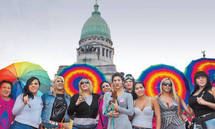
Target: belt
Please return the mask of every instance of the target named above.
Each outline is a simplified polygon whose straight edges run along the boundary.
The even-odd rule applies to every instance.
[[[143,127],[133,126],[134,129],[146,129]]]
[[[49,122],[50,124],[58,126],[60,122],[51,121],[51,119]]]
[[[202,118],[210,116],[215,116],[215,112],[210,112],[212,113],[208,113],[201,116],[198,117],[201,118]]]

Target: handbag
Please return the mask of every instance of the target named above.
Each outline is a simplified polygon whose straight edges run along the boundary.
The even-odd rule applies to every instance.
[[[65,115],[61,121],[58,126],[60,127],[57,129],[65,129],[63,125],[63,122],[65,118]],[[39,129],[46,129],[43,124],[43,122],[41,122],[40,127]]]
[[[213,118],[206,121],[205,120],[205,124],[207,128],[208,129],[214,129],[215,127],[215,113],[211,113],[213,114],[211,115]]]

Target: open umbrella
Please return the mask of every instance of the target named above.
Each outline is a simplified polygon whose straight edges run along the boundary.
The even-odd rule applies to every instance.
[[[14,85],[12,91],[13,98],[16,99],[17,96],[22,93],[22,89],[26,83],[27,80],[31,77],[36,77],[40,80],[41,84],[38,94],[38,95],[42,95],[43,93],[48,91],[50,89],[50,85],[51,81],[46,71],[39,65],[28,62],[17,62],[19,63],[14,63],[0,70],[0,81],[4,80],[8,80],[12,82],[13,82]]]
[[[215,86],[215,59],[211,58],[202,58],[195,60],[191,61],[187,67],[186,67],[185,71],[185,75],[189,82],[191,91],[195,90],[194,89],[194,77],[195,73],[199,71],[203,71],[207,73],[210,79],[211,83]]]
[[[100,84],[102,81],[106,81],[106,79],[104,75],[99,69],[94,66],[87,64],[74,64],[72,65],[67,67],[62,70],[58,75],[60,75],[64,77],[65,81],[65,91],[72,96],[77,93],[79,92],[78,84],[81,79],[84,78],[89,78],[87,79],[91,80],[93,87],[93,92],[98,94],[101,93]]]
[[[188,82],[183,73],[177,69],[175,67],[163,64],[158,64],[160,65],[155,65],[151,66],[142,72],[142,73],[138,79],[138,81],[140,81],[144,83],[146,91],[146,95],[153,97],[159,94],[160,92],[160,84],[162,79],[165,78],[170,78],[172,79],[176,89],[176,91],[180,97],[181,96],[184,99],[187,104],[190,93],[190,90],[188,84]]]

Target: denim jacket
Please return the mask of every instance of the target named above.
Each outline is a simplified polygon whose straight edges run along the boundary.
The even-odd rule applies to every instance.
[[[52,109],[55,99],[55,95],[54,97],[53,92],[49,92],[42,95],[43,106],[44,104],[43,108],[41,118],[42,116],[42,122],[44,123],[48,123],[50,119],[52,111]],[[70,120],[70,118],[66,110],[65,118],[64,122],[69,122]],[[67,109],[68,107],[70,102],[70,98],[68,98],[66,94],[64,94],[66,102],[67,102]]]

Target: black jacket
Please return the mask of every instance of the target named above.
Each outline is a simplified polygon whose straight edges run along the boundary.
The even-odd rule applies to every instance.
[[[89,106],[85,101],[81,103],[77,106],[74,104],[76,103],[79,96],[78,92],[77,94],[76,94],[71,98],[70,103],[68,110],[68,114],[69,116],[73,116],[77,118],[96,118],[97,116],[99,107],[98,102],[100,95],[96,94],[92,94],[92,96],[93,96],[91,105]]]

